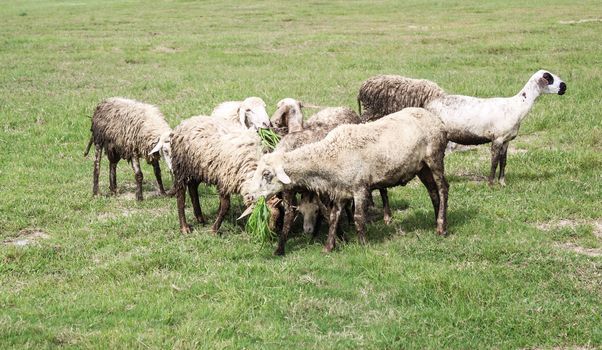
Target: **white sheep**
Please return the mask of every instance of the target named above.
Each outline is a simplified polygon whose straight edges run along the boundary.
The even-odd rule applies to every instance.
[[[154,171],[161,195],[165,193],[161,177],[161,172],[158,159],[162,156],[171,170],[170,143],[170,134],[171,130],[158,107],[137,101],[118,97],[113,97],[103,101],[97,106],[93,115],[91,129],[92,135],[85,151],[84,156],[88,154],[92,144],[95,144],[95,156],[93,176],[93,195],[97,195],[100,169],[100,162],[104,148],[110,163],[109,185],[111,193],[115,194],[117,190],[116,179],[116,166],[120,159],[125,159],[132,164],[137,184],[136,199],[143,200],[142,187],[143,176],[138,159],[144,157],[148,163],[153,165]]]
[[[489,183],[493,185],[498,164],[500,169],[498,180],[501,185],[505,185],[505,170],[508,145],[517,135],[521,123],[533,106],[537,98],[542,94],[553,94],[564,95],[567,85],[557,76],[545,70],[540,70],[533,74],[526,84],[515,96],[509,97],[480,98],[458,95],[448,95],[434,83],[427,80],[420,80],[391,75],[373,77],[364,82],[358,95],[358,104],[364,107],[363,120],[376,119],[382,116],[407,107],[423,107],[439,116],[445,125],[449,141],[465,145],[477,145],[491,142],[491,167]]]
[[[262,156],[252,179],[247,201],[255,201],[261,196],[269,197],[279,192],[301,187],[329,197],[334,202],[329,217],[329,235],[324,249],[328,252],[334,248],[337,225],[341,211],[347,202],[353,199],[355,206],[354,219],[361,244],[365,242],[365,208],[370,190],[377,188],[385,188],[405,184],[417,175],[427,188],[434,208],[437,224],[437,234],[446,235],[446,218],[448,186],[444,176],[443,157],[447,141],[441,120],[424,109],[408,108],[371,123],[355,125],[341,125],[330,132],[323,140],[309,144],[288,152],[278,151]],[[275,254],[283,254],[286,237],[281,237]]]
[[[200,224],[205,222],[201,209],[198,193],[198,187],[200,183],[217,186],[220,198],[219,213],[212,227],[212,232],[217,232],[230,206],[230,195],[239,193],[245,196],[258,161],[262,154],[263,149],[260,137],[254,130],[243,127],[236,122],[203,116],[197,116],[184,121],[174,129],[171,137],[172,165],[180,228],[183,233],[190,233],[190,227],[186,221],[184,209],[186,188],[188,190],[196,219]]]
[[[240,123],[242,126],[256,130],[270,127],[270,119],[265,109],[266,105],[262,99],[258,97],[249,97],[242,101],[230,101],[219,104],[212,112],[211,116],[225,119]]]

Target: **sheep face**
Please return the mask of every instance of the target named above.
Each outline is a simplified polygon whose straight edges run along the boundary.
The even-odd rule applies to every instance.
[[[171,145],[170,143],[171,133],[167,133],[160,136],[158,141],[154,148],[149,152],[149,156],[153,156],[158,152],[160,156],[164,159],[170,171],[172,170],[171,153]]]
[[[285,98],[278,102],[276,111],[273,115],[271,119],[272,125],[276,128],[291,128],[290,122],[296,126],[300,126],[293,130],[288,130],[288,132],[292,132],[299,131],[302,129],[303,118],[301,110],[302,106],[301,102],[298,101],[292,98]],[[294,118],[294,120],[290,120],[290,118]]]
[[[242,102],[239,108],[238,112],[240,123],[251,129],[251,128],[255,130],[262,128],[270,128],[270,120],[268,115],[265,109],[266,105],[264,101],[260,98],[256,97],[249,97]]]
[[[298,211],[302,214],[303,218],[303,227],[304,233],[313,234],[318,219],[319,211],[319,206],[318,202],[319,198],[313,193],[305,193],[301,196],[301,200],[298,207]]]
[[[557,76],[549,72],[544,70],[540,70],[534,75],[537,80],[538,84],[541,88],[542,93],[563,95],[566,91],[566,84]]]
[[[245,197],[245,201],[250,202],[254,202],[262,196],[266,197],[268,199],[277,193],[283,191],[285,186],[291,183],[290,179],[284,171],[282,154],[279,152],[264,155],[259,162],[250,184],[248,193]]]

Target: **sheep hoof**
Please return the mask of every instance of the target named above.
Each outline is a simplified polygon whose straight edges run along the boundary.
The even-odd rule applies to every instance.
[[[388,216],[384,216],[383,221],[384,219],[384,222],[386,225],[390,225],[392,221],[392,217]]]
[[[359,239],[359,243],[362,245],[366,245],[367,243],[366,238],[364,236],[360,236]]]
[[[281,256],[285,255],[285,252],[284,247],[280,247],[280,246],[276,248],[273,254],[276,256]]]
[[[136,200],[138,201],[142,201],[143,199],[143,195],[141,194],[137,194],[136,196]]]
[[[446,237],[448,236],[448,232],[445,230],[437,230],[437,233],[439,236]]]
[[[186,225],[181,227],[181,233],[184,234],[189,234],[191,233],[191,229],[189,225]]]
[[[218,229],[220,229],[215,227],[215,226],[212,226],[211,229],[211,231],[210,231],[212,235],[217,236],[218,234]]]
[[[197,217],[196,218],[197,222],[200,224],[205,224],[206,222],[203,216],[199,216]]]
[[[506,185],[505,181],[504,179],[500,179],[499,182],[500,186],[505,187]]]
[[[334,245],[326,245],[323,250],[324,253],[329,253],[334,249]]]

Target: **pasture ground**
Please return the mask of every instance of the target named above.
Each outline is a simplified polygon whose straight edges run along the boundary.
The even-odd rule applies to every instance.
[[[602,344],[602,240],[600,233],[602,213],[602,119],[600,113],[602,82],[602,4],[598,1],[389,1],[367,2],[329,1],[294,2],[150,1],[8,1],[1,2],[0,20],[0,348],[316,348],[327,349],[474,348],[600,348]],[[234,220],[240,210],[239,198],[219,237],[209,235],[207,225],[184,237],[179,232],[174,198],[157,197],[151,166],[144,165],[146,201],[134,201],[134,178],[126,161],[118,167],[119,196],[108,197],[108,161],[103,160],[100,198],[91,198],[92,159],[81,157],[89,137],[90,117],[97,102],[109,96],[127,96],[159,105],[172,126],[193,115],[208,114],[218,102],[256,95],[267,101],[270,114],[281,97],[294,97],[316,105],[356,107],[355,95],[361,82],[374,74],[389,73],[434,80],[448,92],[480,96],[509,96],[518,92],[532,73],[543,67],[561,76],[569,85],[566,96],[542,96],[524,123],[509,155],[506,187],[488,187],[484,180],[490,163],[487,145],[449,155],[445,162],[450,185],[449,238],[437,238],[427,191],[416,181],[391,192],[394,220],[390,227],[377,220],[368,226],[369,246],[358,246],[353,228],[345,228],[351,241],[330,254],[322,254],[323,234],[317,242],[300,234],[290,240],[286,257],[272,257],[272,246],[255,245]],[[202,203],[210,219],[215,217],[218,201],[213,188],[204,188]]]

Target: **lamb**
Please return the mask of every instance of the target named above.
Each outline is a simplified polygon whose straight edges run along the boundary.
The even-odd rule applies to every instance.
[[[407,107],[423,107],[439,116],[445,125],[449,141],[465,145],[477,145],[491,142],[491,168],[488,180],[490,185],[494,184],[496,172],[499,164],[499,173],[498,180],[501,186],[505,186],[505,169],[509,142],[517,136],[520,124],[532,108],[537,98],[542,94],[554,94],[563,95],[566,91],[567,86],[559,77],[545,70],[540,70],[533,74],[524,87],[515,96],[509,97],[480,98],[458,95],[449,95],[434,83],[427,80],[417,80],[393,75],[377,76],[369,79],[361,86],[358,96],[360,110],[363,103],[365,110],[362,114],[362,120],[372,120]]]
[[[365,244],[365,208],[369,191],[375,188],[386,188],[398,185],[404,185],[417,175],[428,190],[435,212],[438,234],[445,235],[447,228],[446,214],[447,208],[448,185],[444,175],[444,164],[443,159],[447,140],[443,125],[435,115],[421,108],[408,108],[371,123],[355,125],[342,125],[330,132],[323,140],[309,144],[288,152],[276,151],[262,157],[253,176],[247,200],[252,202],[263,196],[269,197],[281,191],[303,187],[320,194],[325,194],[334,201],[329,218],[329,232],[324,251],[329,252],[335,247],[335,235],[341,211],[347,202],[353,199],[355,204],[354,219],[360,243]],[[275,253],[283,253],[286,237],[281,236]]]
[[[173,175],[181,233],[187,233],[191,231],[185,217],[185,195],[187,187],[191,200],[195,217],[199,223],[205,223],[198,196],[198,187],[201,182],[217,186],[220,198],[219,213],[211,229],[216,234],[230,206],[230,195],[239,193],[245,196],[249,193],[249,184],[263,151],[260,136],[253,130],[242,127],[237,122],[202,116],[196,116],[184,121],[174,129],[171,139]]]
[[[93,115],[91,129],[92,135],[87,146],[84,156],[88,155],[91,145],[95,144],[95,157],[93,175],[93,195],[98,195],[98,187],[101,157],[104,148],[110,163],[109,187],[112,194],[116,194],[117,189],[116,180],[116,166],[120,159],[124,159],[131,163],[137,184],[136,199],[143,200],[142,187],[143,176],[138,159],[143,156],[148,163],[153,165],[160,193],[164,195],[165,191],[163,186],[159,161],[160,157],[164,158],[171,171],[170,140],[171,129],[157,106],[119,97],[113,97],[103,101],[97,106]]]
[[[249,97],[242,101],[233,101],[223,102],[214,109],[211,115],[213,117],[223,118],[229,120],[240,123],[242,126],[256,130],[270,127],[270,119],[265,109],[266,105],[262,99],[258,97]]]

